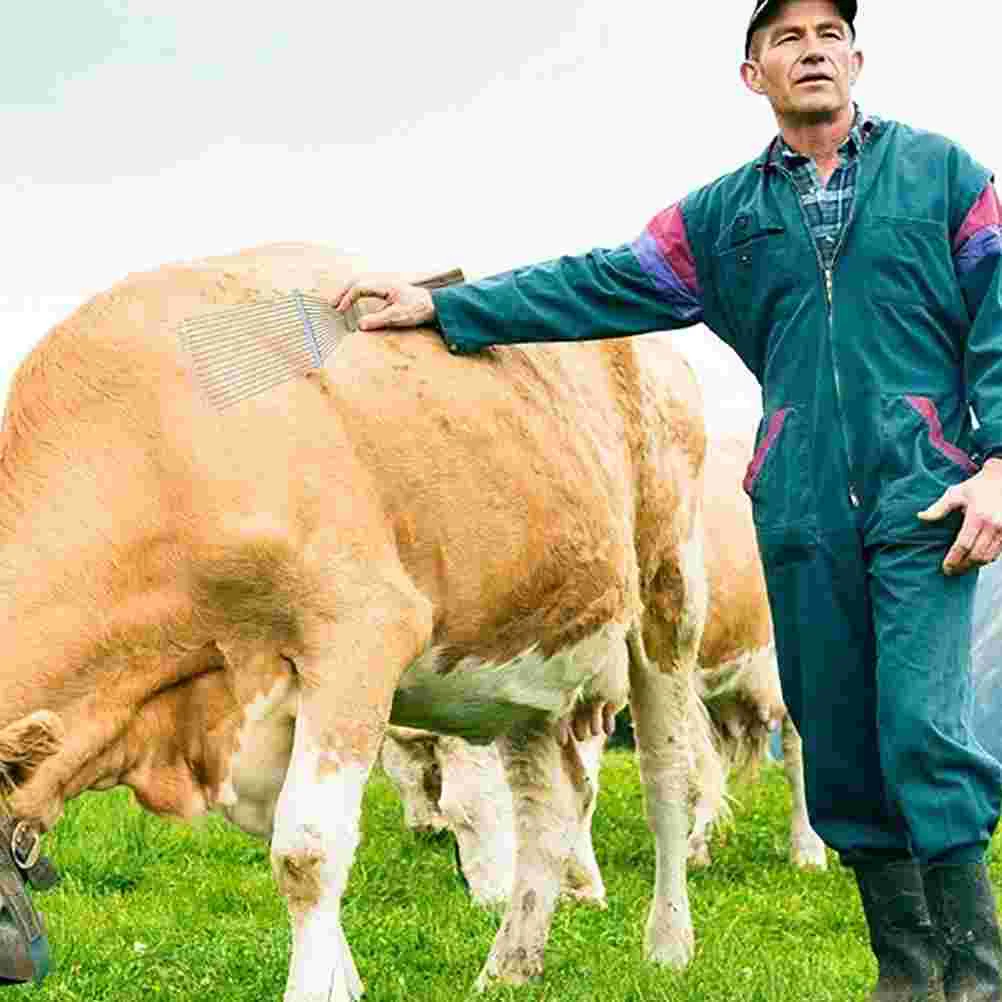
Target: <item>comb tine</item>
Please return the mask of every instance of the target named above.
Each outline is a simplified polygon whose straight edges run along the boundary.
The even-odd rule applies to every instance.
[[[290,379],[301,371],[307,371],[314,366],[312,358],[304,355],[295,360],[284,361],[280,364],[275,364],[267,361],[259,362],[255,366],[244,367],[234,376],[228,369],[208,370],[202,370],[200,374],[202,383],[212,386],[238,385],[246,381],[271,373],[287,373]]]
[[[219,404],[233,401],[257,394],[287,381],[310,370],[312,366],[306,365],[300,369],[291,371],[284,369],[266,371],[251,377],[246,377],[238,381],[225,382],[206,390],[211,402]]]
[[[182,333],[189,335],[193,333],[198,334],[225,326],[252,326],[258,319],[276,315],[281,312],[295,313],[295,305],[291,301],[286,303],[281,300],[271,300],[257,304],[248,304],[217,310],[186,319],[178,326]]]
[[[192,360],[196,378],[209,403],[219,410],[316,369],[344,338],[346,331],[357,330],[358,313],[353,310],[350,316],[335,313],[331,302],[318,294],[294,292],[264,301],[239,304],[190,317],[177,325],[176,332]]]
[[[227,338],[189,349],[193,357],[200,359],[225,358],[237,353],[248,359],[255,354],[275,354],[274,338],[279,335],[287,335],[290,343],[288,347],[305,350],[307,344],[297,345],[295,335],[301,334],[303,328],[299,322],[293,322],[274,327],[268,330],[269,340],[253,341],[247,336],[254,331],[242,332]]]

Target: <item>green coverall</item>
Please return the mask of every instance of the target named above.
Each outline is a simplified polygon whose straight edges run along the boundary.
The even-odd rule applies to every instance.
[[[970,727],[970,625],[976,573],[948,578],[940,567],[962,521],[958,512],[937,523],[920,522],[916,514],[977,471],[979,458],[1002,448],[1002,231],[991,176],[955,143],[884,119],[861,149],[853,211],[832,269],[824,269],[794,185],[766,156],[692,194],[655,219],[632,245],[565,258],[433,293],[437,317],[449,349],[461,353],[507,343],[595,339],[684,327],[702,321],[734,349],[762,384],[764,414],[745,485],[750,495],[767,580],[784,696],[804,740],[807,795],[812,824],[846,862],[913,856],[921,861],[971,862],[980,859],[999,818],[1002,769],[974,740]]]

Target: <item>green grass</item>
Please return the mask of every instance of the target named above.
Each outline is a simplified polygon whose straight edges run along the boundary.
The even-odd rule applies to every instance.
[[[607,753],[595,829],[596,850],[608,888],[608,910],[567,905],[558,911],[550,938],[545,979],[534,986],[490,992],[486,1000],[609,1000],[613,1002],[719,1002],[843,1002],[864,998],[874,972],[850,875],[833,863],[828,873],[799,873],[786,862],[787,791],[779,769],[769,768],[760,782],[738,789],[734,828],[715,838],[713,867],[690,878],[690,892],[698,944],[695,961],[683,975],[654,969],[642,961],[641,946],[653,875],[653,841],[644,821],[640,786],[633,757],[624,751]],[[125,791],[86,795],[73,803],[47,845],[64,875],[60,887],[35,899],[46,915],[57,969],[42,986],[8,989],[4,996],[50,1002],[136,1002],[160,999],[223,1002],[278,1002],[282,996],[288,958],[288,924],[284,907],[273,888],[266,847],[216,818],[189,827],[142,813]],[[419,838],[404,830],[400,805],[389,782],[376,774],[365,796],[362,839],[344,905],[345,929],[371,1002],[461,999],[472,997],[472,984],[491,944],[497,918],[471,906],[454,872],[451,842]]]

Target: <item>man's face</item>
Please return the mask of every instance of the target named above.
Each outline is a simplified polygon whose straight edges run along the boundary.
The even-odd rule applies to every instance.
[[[831,120],[850,104],[850,90],[862,66],[862,54],[853,48],[851,29],[841,17],[835,4],[827,0],[792,0],[782,7],[779,14],[754,34],[750,58],[742,64],[742,78],[750,89],[767,97],[777,116],[802,122]]]

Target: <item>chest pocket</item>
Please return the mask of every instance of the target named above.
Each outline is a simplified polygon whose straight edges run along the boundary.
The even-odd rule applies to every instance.
[[[762,329],[779,300],[795,286],[796,280],[790,259],[792,249],[786,227],[782,221],[749,211],[737,213],[729,227],[722,232],[714,250],[714,265],[718,289],[731,323],[737,330]]]

